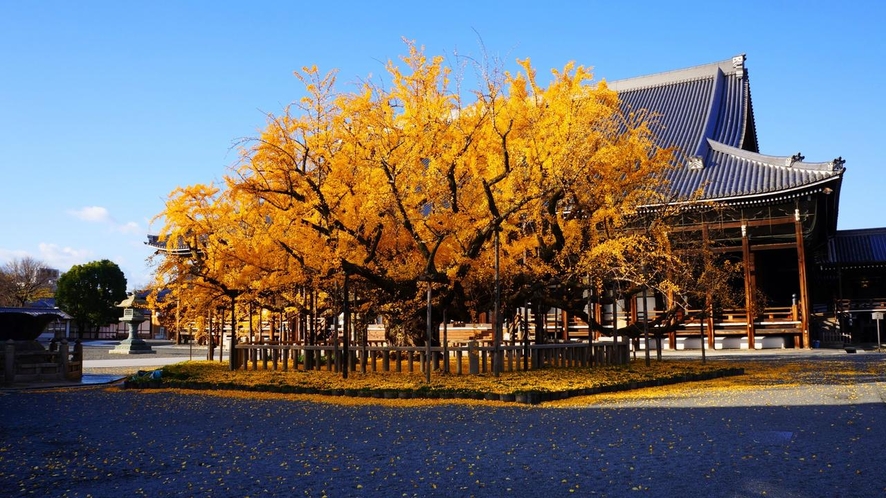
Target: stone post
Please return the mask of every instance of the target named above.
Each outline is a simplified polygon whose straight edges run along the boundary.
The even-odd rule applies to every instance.
[[[67,339],[62,339],[59,344],[59,348],[58,352],[59,356],[59,362],[61,373],[61,378],[66,378],[68,374],[69,368],[69,345]]]
[[[81,380],[82,378],[83,362],[82,364],[83,356],[83,347],[80,340],[76,340],[73,347],[73,351],[70,360],[73,365],[69,364],[69,371],[66,371],[65,375],[68,380]]]
[[[15,342],[11,339],[6,342],[5,351],[5,366],[4,373],[5,382],[10,383],[14,382],[15,378]]]

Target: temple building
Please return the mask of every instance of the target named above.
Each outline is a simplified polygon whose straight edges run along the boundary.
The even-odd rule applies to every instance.
[[[679,163],[668,178],[675,202],[691,198],[686,207],[689,213],[676,229],[692,231],[722,257],[742,262],[745,303],[744,310],[730,310],[707,318],[706,347],[810,347],[813,335],[812,309],[834,309],[834,293],[828,288],[811,284],[821,280],[816,262],[824,256],[836,234],[840,189],[845,168],[842,158],[824,162],[809,162],[799,153],[789,156],[764,155],[759,151],[748,73],[743,54],[721,62],[608,83],[618,93],[626,112],[653,112],[661,126],[655,130],[659,147],[677,147]],[[667,340],[667,347],[700,347],[672,330]],[[619,328],[618,312],[604,309],[597,315],[612,328]],[[621,305],[631,313],[625,320],[638,319],[636,299]],[[699,209],[694,216],[692,207],[716,203],[720,208],[714,211]],[[765,296],[763,307],[753,301],[760,295]],[[684,327],[685,336],[697,334]]]

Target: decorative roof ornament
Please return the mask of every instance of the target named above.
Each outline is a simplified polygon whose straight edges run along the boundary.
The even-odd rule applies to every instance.
[[[704,162],[702,156],[693,156],[688,159],[688,168],[692,170],[699,170],[704,169]]]
[[[846,161],[840,156],[832,161],[833,167],[835,171],[842,168]]]
[[[802,162],[805,158],[805,156],[800,152],[798,152],[790,157],[785,159],[785,166],[788,167],[792,167],[794,163],[798,162]]]
[[[735,70],[735,74],[737,78],[742,79],[745,74],[745,70],[744,63],[746,59],[746,54],[741,54],[733,57],[732,60],[733,67]]]

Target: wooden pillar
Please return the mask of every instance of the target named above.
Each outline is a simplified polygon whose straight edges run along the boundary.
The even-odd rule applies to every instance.
[[[566,310],[561,310],[560,315],[562,326],[562,332],[561,337],[564,342],[568,342],[569,338],[569,325],[571,320],[571,316],[569,314]]]
[[[668,349],[675,350],[676,348],[676,331],[673,327],[668,332]],[[675,296],[674,291],[669,289],[667,293],[667,304],[666,308],[669,309],[673,308],[675,305]],[[680,320],[682,319],[682,311],[677,311],[678,315],[677,319]]]
[[[715,335],[714,324],[715,322],[713,314],[713,298],[712,294],[708,293],[705,304],[706,308],[706,318],[705,318],[707,329],[707,335],[708,349],[714,350],[715,346]]]
[[[746,306],[748,348],[752,350],[755,349],[755,332],[754,323],[755,317],[754,306],[755,308],[754,299],[756,291],[754,255],[750,252],[750,244],[747,232],[747,225],[742,225],[741,229],[742,233],[742,248],[745,286]]]
[[[796,244],[798,259],[798,267],[800,294],[800,302],[801,344],[794,345],[804,348],[809,348],[809,332],[808,328],[809,318],[809,306],[806,273],[806,268],[805,247],[803,235],[803,228],[800,216],[799,209],[795,209],[795,224]]]
[[[704,321],[707,328],[707,332],[706,337],[708,345],[708,349],[713,350],[715,343],[714,321],[712,313],[713,307],[713,296],[711,290],[708,288],[705,293],[705,298],[703,316],[699,321]],[[710,241],[707,223],[703,223],[702,228],[702,234],[704,250],[704,257],[707,263],[712,257],[710,253]],[[702,343],[701,347],[705,347]]]

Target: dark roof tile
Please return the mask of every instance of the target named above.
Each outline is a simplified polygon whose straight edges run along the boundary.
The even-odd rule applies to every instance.
[[[835,180],[837,188],[844,170],[842,160],[823,163],[808,163],[785,156],[769,156],[758,154],[756,132],[747,73],[742,55],[728,60],[691,68],[612,82],[608,86],[618,92],[625,112],[647,111],[655,116],[657,142],[660,147],[676,146],[679,154],[677,167],[669,174],[669,188],[677,197],[687,198],[703,188],[702,199],[741,202],[756,197],[793,192],[815,187],[819,183]]]
[[[843,230],[837,231],[835,236],[829,241],[828,254],[828,262],[832,263],[838,261],[844,265],[881,265],[886,264],[886,228],[875,228],[873,229]]]

